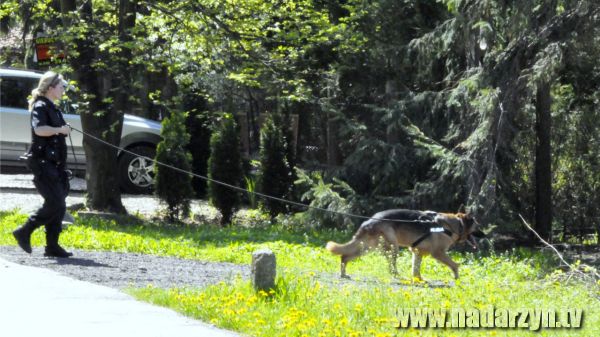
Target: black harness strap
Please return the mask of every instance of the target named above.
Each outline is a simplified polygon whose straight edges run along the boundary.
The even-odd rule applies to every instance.
[[[411,244],[411,248],[414,248],[423,241],[431,235],[433,233],[430,231],[424,234]],[[443,233],[449,236],[450,237],[452,237],[453,232],[445,228],[443,228]]]

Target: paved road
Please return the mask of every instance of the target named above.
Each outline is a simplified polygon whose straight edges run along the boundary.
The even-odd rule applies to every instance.
[[[0,258],[0,336],[38,337],[42,336],[55,337],[107,337],[111,336],[178,337],[240,337],[233,332],[222,330],[196,320],[187,318],[168,309],[137,301],[131,297],[115,289],[73,279],[48,269],[31,267],[13,263]],[[43,200],[34,189],[31,175],[0,174],[0,210],[11,210],[17,208],[23,212],[28,213],[40,207]],[[159,200],[152,196],[143,196],[123,195],[122,200],[124,205],[130,213],[155,214],[159,207]],[[67,206],[84,202],[85,181],[74,181],[76,190],[67,199]],[[194,204],[196,208],[201,207],[203,202],[198,200]],[[25,258],[33,258],[23,252]]]
[[[200,336],[213,337],[234,337],[238,335],[180,315],[168,309],[137,301],[131,297],[114,289],[69,278],[50,270],[19,265],[0,258],[0,322],[0,336],[41,337],[115,337],[124,336],[163,337],[196,337]]]

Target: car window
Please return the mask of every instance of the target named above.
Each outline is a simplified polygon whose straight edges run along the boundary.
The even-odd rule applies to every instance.
[[[0,103],[3,107],[20,108],[28,109],[28,102],[27,100],[30,95],[32,90],[37,86],[38,80],[34,78],[14,77],[4,76],[0,78]]]

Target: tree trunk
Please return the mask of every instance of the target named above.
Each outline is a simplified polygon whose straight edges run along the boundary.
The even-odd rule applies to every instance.
[[[552,228],[552,183],[551,160],[551,104],[550,85],[546,82],[538,83],[536,98],[536,147],[535,170],[535,229],[541,237],[547,240],[551,240]]]
[[[552,235],[552,183],[551,160],[551,95],[550,91],[551,83],[541,79],[537,84],[536,95],[536,119],[535,123],[536,135],[535,181],[535,229],[541,237],[548,241],[551,241]],[[536,31],[540,32],[556,13],[557,0],[549,0],[541,10],[534,22]]]
[[[73,42],[76,52],[69,56],[70,64],[73,68],[75,77],[78,82],[83,93],[87,94],[87,109],[81,113],[81,120],[83,131],[93,136],[115,145],[119,145],[122,120],[103,100],[107,92],[104,88],[106,74],[98,72],[92,64],[97,61],[96,45],[91,31],[76,38]],[[118,213],[125,213],[126,211],[122,204],[117,171],[117,150],[88,136],[84,136],[83,145],[86,155],[87,208]],[[87,0],[78,8],[78,18],[93,26],[93,7],[91,0]],[[75,7],[75,2],[71,0],[62,0],[61,5],[62,16],[68,20],[67,11]]]

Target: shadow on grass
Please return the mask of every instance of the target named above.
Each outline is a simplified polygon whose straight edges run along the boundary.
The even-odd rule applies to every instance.
[[[281,241],[292,244],[300,244],[312,247],[323,247],[328,240],[348,241],[352,235],[338,231],[324,230],[313,230],[285,228],[279,224],[266,227],[246,227],[232,226],[222,227],[215,225],[201,225],[173,224],[154,222],[128,216],[117,220],[107,220],[98,218],[80,219],[76,221],[77,225],[88,227],[98,231],[113,232],[119,232],[132,235],[138,235],[156,240],[167,239],[177,239],[182,237],[193,242],[200,247],[209,244],[218,247],[228,246],[234,243],[254,243],[258,244],[277,241]]]

